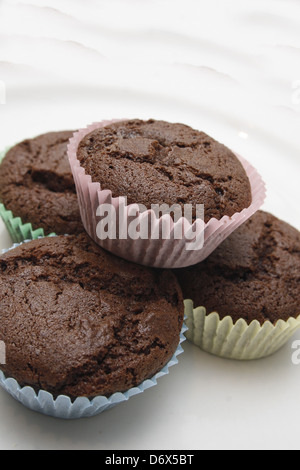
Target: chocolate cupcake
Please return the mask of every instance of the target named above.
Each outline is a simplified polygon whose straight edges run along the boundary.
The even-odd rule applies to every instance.
[[[1,324],[0,339],[6,345],[6,364],[0,367],[6,377],[13,377],[21,387],[30,387],[37,393],[41,390],[51,393],[55,399],[62,394],[70,398],[108,396],[136,387],[159,372],[170,360],[178,347],[183,320],[183,301],[181,291],[174,275],[166,272],[138,266],[117,258],[101,249],[84,233],[77,236],[61,236],[38,239],[21,245],[2,255],[0,262],[0,320]]]
[[[220,245],[209,258],[196,266],[175,271],[184,294],[189,329],[188,338],[203,349],[221,356],[242,359],[251,359],[268,355],[280,348],[300,325],[300,234],[296,229],[266,212],[259,211]]]
[[[0,201],[3,205],[1,213],[14,241],[23,241],[25,234],[28,235],[28,223],[32,231],[42,229],[40,235],[52,233],[63,234],[78,234],[84,230],[80,216],[75,186],[67,156],[67,145],[73,134],[72,130],[71,131],[51,132],[19,143],[7,152],[0,166]]]
[[[233,152],[204,133],[185,125],[152,120],[146,121],[137,120],[119,122],[94,130],[83,138],[78,147],[77,156],[81,166],[94,182],[99,182],[102,188],[111,190],[113,198],[126,195],[128,204],[142,204],[149,210],[153,204],[177,204],[183,208],[184,204],[191,204],[193,208],[193,222],[196,218],[196,204],[205,204],[205,223],[212,218],[219,220],[225,215],[230,216],[250,206],[252,199],[250,183],[247,175],[241,163]]]
[[[68,152],[78,194],[82,220],[86,229],[95,242],[118,255],[138,263],[159,267],[179,267],[194,264],[208,256],[226,236],[259,208],[265,195],[263,183],[255,170],[247,163],[226,147],[207,135],[182,124],[174,124],[154,120],[144,121],[136,119],[127,121],[98,123],[76,133],[70,141]],[[113,205],[118,213],[120,225],[128,224],[132,212],[136,212],[139,225],[151,225],[155,216],[159,237],[137,237],[133,241],[121,235],[111,242],[105,238],[100,238],[97,229],[99,221],[97,208],[105,203]],[[197,252],[193,257],[187,247],[187,233],[192,234],[194,230],[203,235],[201,242],[196,248]],[[172,211],[162,217],[157,217],[152,208],[164,206],[171,208],[175,206],[182,213],[178,221]],[[165,237],[161,236],[161,226],[167,217],[170,226]],[[190,221],[185,220],[185,209],[188,205],[191,211]],[[199,217],[197,211],[200,205],[204,205],[204,217]],[[183,233],[181,239],[176,238],[175,233]],[[152,233],[157,231],[151,226]]]

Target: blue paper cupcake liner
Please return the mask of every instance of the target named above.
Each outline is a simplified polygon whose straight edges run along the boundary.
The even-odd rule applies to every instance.
[[[115,393],[109,397],[102,396],[98,396],[92,399],[84,397],[79,397],[72,401],[69,396],[61,395],[55,399],[52,394],[44,390],[40,390],[37,394],[31,386],[21,387],[15,379],[11,378],[6,378],[2,371],[0,371],[0,386],[4,389],[18,401],[28,408],[32,410],[52,417],[64,419],[74,419],[85,418],[95,416],[121,403],[129,400],[132,396],[137,395],[154,386],[157,385],[157,380],[161,377],[169,374],[169,368],[179,363],[177,357],[184,351],[181,345],[186,340],[185,333],[187,329],[184,323],[181,331],[179,344],[171,360],[157,373],[150,379],[145,380],[138,386],[130,389],[123,393]],[[16,242],[12,247],[2,250],[2,254],[15,248],[21,244]],[[31,241],[25,239],[24,243]]]
[[[74,419],[85,418],[95,416],[121,403],[129,400],[132,396],[137,395],[154,386],[157,385],[157,380],[161,377],[169,374],[169,368],[179,363],[178,362],[177,356],[184,352],[181,343],[186,339],[184,334],[188,328],[184,325],[181,332],[179,344],[171,360],[165,365],[163,369],[156,374],[150,379],[145,380],[139,386],[134,387],[123,393],[115,393],[109,397],[102,396],[98,396],[92,399],[84,397],[78,397],[73,401],[67,396],[61,395],[54,399],[53,395],[47,391],[41,390],[37,393],[30,386],[21,387],[15,379],[11,378],[6,378],[2,371],[0,371],[0,385],[3,388],[18,401],[28,408],[32,410],[52,417],[64,419]]]

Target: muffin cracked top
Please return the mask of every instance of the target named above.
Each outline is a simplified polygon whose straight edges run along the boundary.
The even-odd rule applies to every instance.
[[[68,234],[80,233],[84,230],[81,220],[75,186],[67,155],[67,147],[69,140],[73,135],[73,131],[61,131],[44,134],[32,139],[28,139],[16,145],[8,151],[0,166],[0,198],[7,210],[11,210],[15,217],[21,217],[23,223],[31,223],[34,229],[43,228],[46,234],[53,232],[60,234]]]
[[[287,321],[289,317],[297,318],[300,314],[300,234],[298,230],[268,213],[263,211],[259,211],[229,237],[203,262],[194,266],[175,271],[183,291],[184,298],[193,300],[195,308],[203,305],[208,313],[218,312],[221,318],[231,316],[235,322],[240,318],[244,318],[248,324],[253,320],[257,320],[262,324],[267,320],[274,324],[280,319]]]
[[[244,168],[233,152],[204,133],[185,125],[153,120],[144,121],[136,119],[111,124],[93,131],[83,138],[78,147],[77,157],[87,174],[91,176],[93,182],[99,182],[102,189],[111,190],[113,197],[126,196],[128,204],[141,204],[150,209],[152,204],[184,205],[192,204],[194,221],[196,217],[196,204],[204,204],[206,223],[212,218],[220,219],[225,215],[230,216],[250,206],[252,199],[250,183]]]
[[[183,321],[183,303],[182,294],[174,275],[165,271],[156,270],[129,263],[110,254],[99,247],[84,233],[77,236],[61,236],[40,239],[25,243],[1,256],[0,261],[0,340],[4,341],[6,348],[6,364],[1,367],[6,376],[15,378],[21,386],[31,385],[36,391],[43,389],[56,396],[62,394],[72,397],[83,396],[91,397],[101,395],[108,396],[115,392],[123,392],[153,376],[165,366],[176,350]]]

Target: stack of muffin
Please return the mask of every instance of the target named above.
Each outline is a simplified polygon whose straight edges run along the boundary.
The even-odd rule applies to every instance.
[[[184,125],[152,120],[130,120],[98,123],[81,131],[52,132],[20,143],[6,152],[0,166],[0,212],[16,245],[0,257],[0,340],[5,344],[6,360],[1,369],[0,383],[10,393],[32,409],[57,417],[74,418],[93,415],[149,387],[176,362],[183,336],[185,315],[187,328],[186,337],[204,350],[222,357],[237,359],[256,359],[276,352],[300,326],[300,235],[296,229],[259,209],[265,198],[264,185],[256,170],[226,147],[205,134]],[[192,228],[198,224],[196,209],[198,204],[204,204],[203,246],[195,251],[187,251],[183,240],[175,240],[172,236],[176,222],[171,220],[169,239],[132,239],[104,240],[98,238],[96,208],[106,201],[114,205],[123,218],[130,218],[130,209],[142,204],[147,210],[146,214],[137,212],[140,221],[150,214],[152,204],[192,205]]]

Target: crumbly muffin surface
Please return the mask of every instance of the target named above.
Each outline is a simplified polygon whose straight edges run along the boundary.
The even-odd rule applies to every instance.
[[[81,164],[94,182],[100,182],[102,189],[111,189],[113,197],[126,196],[128,204],[135,203],[142,204],[150,209],[152,204],[181,204],[192,204],[194,220],[196,216],[196,204],[205,204],[205,221],[207,222],[212,218],[220,219],[225,215],[230,216],[250,206],[252,199],[250,183],[243,167],[233,152],[204,133],[182,124],[175,124],[154,120],[144,121],[135,119],[116,123],[95,130],[83,138],[78,147],[77,156]]]
[[[122,260],[108,253],[93,243],[85,233],[77,236],[64,236],[45,238],[25,243],[0,257],[0,339],[6,344],[6,365],[0,367],[6,376],[15,378],[22,386],[29,385],[37,391],[42,388],[56,395],[64,394],[71,397],[104,395],[108,396],[115,392],[123,392],[155,374],[170,360],[176,350],[183,321],[183,303],[182,294],[174,275],[170,272],[149,269]]]
[[[0,199],[7,209],[12,211],[15,217],[21,217],[23,223],[31,223],[34,229],[43,228],[46,234],[53,232],[60,234],[74,234],[83,232],[83,227],[80,216],[75,186],[67,155],[67,147],[69,140],[73,135],[73,131],[61,131],[44,134],[32,139],[25,140],[9,150],[0,166]]]
[[[184,298],[194,300],[194,307],[205,306],[208,314],[215,311],[223,318],[228,315],[235,321],[242,317],[249,323],[254,319],[258,320],[261,324],[268,320],[274,324],[280,319],[286,320],[290,317],[297,317],[300,313],[300,233],[294,228],[270,214],[263,211],[259,211],[220,245],[211,256],[198,265],[175,271],[183,291]]]

